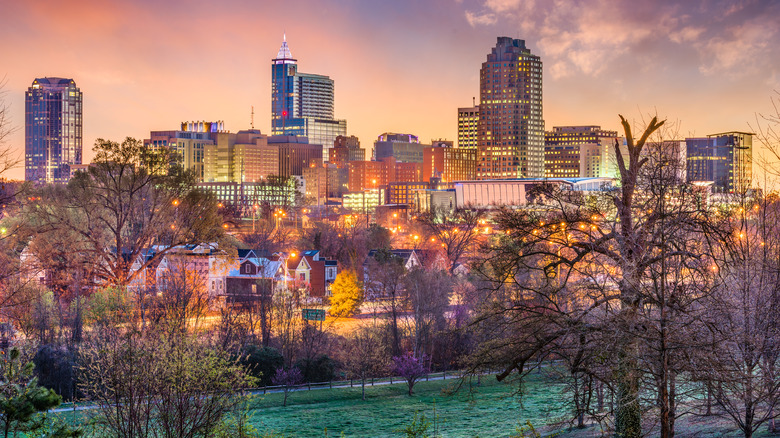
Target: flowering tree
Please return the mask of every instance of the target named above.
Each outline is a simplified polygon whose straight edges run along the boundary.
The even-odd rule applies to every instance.
[[[280,368],[276,369],[275,375],[272,379],[272,384],[283,387],[284,398],[283,405],[286,407],[287,398],[291,387],[299,384],[303,381],[303,377],[300,371],[297,367],[292,367],[288,369]]]
[[[410,396],[413,394],[413,387],[418,380],[428,373],[424,364],[426,358],[425,354],[418,358],[411,353],[406,353],[405,355],[393,357],[393,372],[406,380],[408,385],[408,392]]]

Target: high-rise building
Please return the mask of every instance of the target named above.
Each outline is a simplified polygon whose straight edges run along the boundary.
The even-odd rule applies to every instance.
[[[423,150],[426,145],[420,143],[417,136],[410,134],[383,133],[374,144],[375,151],[375,159],[378,161],[390,157],[395,158],[398,162],[415,163],[423,163]]]
[[[470,148],[466,148],[440,147],[433,146],[424,148],[423,173],[423,181],[428,182],[432,178],[439,178],[443,181],[473,180],[475,178],[476,162],[476,149]]]
[[[323,146],[318,144],[311,144],[306,137],[299,137],[293,136],[280,135],[268,137],[267,141],[268,145],[278,149],[278,176],[286,178],[292,176],[302,176],[304,169],[313,166],[321,166],[323,162]]]
[[[461,148],[477,149],[478,128],[479,116],[479,105],[471,107],[458,108],[458,147]]]
[[[545,176],[551,178],[579,178],[617,177],[617,163],[615,159],[614,144],[618,136],[616,131],[603,130],[600,126],[563,126],[561,127],[553,127],[552,131],[545,132]]]
[[[744,190],[751,187],[752,175],[752,133],[734,131],[709,135],[705,138],[685,138],[686,149],[687,181],[712,181],[714,189],[721,192],[731,192]]]
[[[354,136],[339,136],[335,139],[333,148],[330,152],[330,162],[335,164],[339,168],[345,168],[350,161],[365,161],[365,150],[360,147],[360,143],[358,137]]]
[[[523,40],[506,37],[499,37],[495,46],[480,69],[480,97],[477,139],[478,154],[477,161],[477,179],[511,178],[526,177],[539,178],[544,176],[544,121],[542,115],[542,63],[539,57],[531,53]]]
[[[25,180],[50,183],[58,183],[67,182],[71,176],[70,166],[82,164],[82,93],[73,79],[46,77],[35,79],[25,94]]]
[[[272,135],[281,135],[305,136],[309,138],[310,143],[323,145],[323,159],[328,160],[328,152],[333,146],[335,138],[340,135],[346,135],[346,120],[338,120],[334,118],[334,81],[327,76],[301,73],[297,69],[297,60],[293,58],[285,37],[276,58],[272,60]]]
[[[205,181],[205,158],[207,145],[214,145],[213,135],[224,131],[224,121],[216,122],[182,122],[180,130],[158,131],[150,131],[150,138],[144,140],[144,146],[154,148],[167,147],[177,154],[183,168],[193,170],[199,181]]]

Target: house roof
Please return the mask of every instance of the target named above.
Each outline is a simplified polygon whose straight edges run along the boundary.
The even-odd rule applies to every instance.
[[[252,263],[260,269],[256,275],[245,274],[241,272],[240,265],[238,269],[235,268],[230,270],[227,275],[229,277],[247,277],[270,278],[275,278],[282,265],[282,262],[278,260],[275,261],[264,258],[255,257],[246,259],[245,262],[249,262]]]

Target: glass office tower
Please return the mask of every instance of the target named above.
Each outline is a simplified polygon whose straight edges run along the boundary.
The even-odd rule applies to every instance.
[[[709,135],[705,138],[686,138],[687,155],[686,160],[688,181],[712,181],[714,191],[732,193],[736,191],[740,192],[751,187],[752,177],[752,133],[734,131]]]
[[[49,77],[35,79],[25,94],[25,180],[30,181],[50,183],[63,183],[69,180],[71,172],[71,165],[82,163],[82,93],[73,79]]]
[[[321,75],[301,73],[297,71],[297,60],[293,58],[285,37],[276,58],[272,60],[272,135],[283,135],[307,136],[310,144],[323,144],[323,159],[328,160],[328,152],[334,145],[335,138],[340,135],[346,135],[346,120],[334,120],[334,81],[327,76]]]

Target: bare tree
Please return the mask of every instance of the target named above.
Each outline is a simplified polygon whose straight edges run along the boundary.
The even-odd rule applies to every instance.
[[[574,379],[596,378],[614,388],[615,404],[613,417],[616,436],[637,438],[642,432],[640,389],[645,375],[654,376],[652,384],[661,394],[651,403],[660,410],[661,436],[672,436],[675,413],[675,379],[682,366],[682,351],[696,347],[690,342],[682,342],[681,334],[700,317],[698,300],[709,293],[708,267],[713,263],[706,245],[695,243],[717,238],[717,231],[708,225],[706,205],[697,189],[681,180],[679,152],[670,153],[664,138],[650,139],[664,123],[653,117],[635,140],[630,122],[620,117],[628,144],[614,147],[620,178],[620,188],[580,197],[554,186],[539,187],[539,203],[532,208],[500,211],[495,221],[506,233],[498,236],[490,249],[489,260],[478,269],[490,283],[487,301],[473,324],[482,343],[471,366],[503,365],[504,371],[497,376],[502,380],[515,370],[523,374],[531,364],[544,358],[566,356]]]
[[[274,335],[274,339],[285,359],[285,368],[290,368],[294,363],[301,340],[303,322],[300,311],[301,305],[306,292],[304,284],[294,282],[283,289],[275,292],[272,298],[272,331]]]
[[[774,196],[767,198],[751,197],[744,193],[737,196],[738,201],[734,207],[723,212],[729,236],[718,243],[724,258],[712,267],[718,274],[720,282],[708,307],[713,348],[698,357],[696,378],[702,380],[724,415],[731,419],[746,437],[751,437],[762,424],[769,423],[771,431],[775,431],[774,419],[779,415],[780,393],[780,318],[775,311],[780,303],[780,234],[780,203]]]
[[[479,240],[480,225],[484,223],[484,211],[468,208],[455,209],[454,213],[442,207],[432,207],[429,212],[423,212],[417,216],[417,220],[427,233],[426,240],[432,238],[444,249],[449,263],[449,273],[453,274],[458,265],[463,262],[464,257],[468,256],[472,250],[476,248]]]
[[[376,306],[387,316],[393,356],[398,356],[402,353],[401,346],[401,339],[402,335],[400,324],[402,315],[407,303],[403,280],[406,270],[402,259],[386,249],[381,249],[376,252],[374,257],[369,259],[365,268],[366,276],[365,287],[367,299],[376,301]]]
[[[9,170],[19,164],[21,160],[14,152],[12,148],[7,143],[9,137],[17,129],[12,125],[10,109],[5,100],[7,91],[3,89],[7,81],[5,77],[0,80],[0,179]],[[7,203],[1,197],[0,203]]]
[[[206,279],[201,276],[198,271],[191,266],[184,260],[174,259],[169,263],[167,270],[162,274],[158,288],[158,293],[153,302],[152,318],[156,325],[168,333],[186,333],[190,327],[197,331],[200,319],[204,317],[209,306]]]
[[[374,326],[361,326],[352,332],[346,343],[343,353],[342,361],[348,378],[360,380],[361,386],[362,399],[365,400],[365,386],[367,379],[382,375],[388,369],[389,363],[387,359],[389,355],[383,351],[383,345],[378,328]]]
[[[406,318],[413,341],[413,354],[418,357],[424,354],[428,357],[433,357],[434,338],[446,329],[445,313],[449,306],[453,283],[452,278],[445,272],[428,271],[419,267],[417,267],[408,272],[404,280],[405,295],[408,301],[407,307],[411,312],[411,318]]]
[[[78,172],[65,187],[46,187],[36,202],[27,209],[26,214],[33,219],[39,233],[66,229],[75,236],[72,251],[84,253],[93,263],[93,275],[102,283],[126,286],[132,283],[139,274],[151,266],[156,266],[166,254],[185,244],[216,242],[222,235],[221,218],[217,211],[217,202],[212,195],[195,187],[192,172],[182,170],[175,162],[170,150],[149,150],[138,140],[128,138],[122,144],[98,139],[95,146],[96,158],[86,172]]]
[[[99,408],[95,423],[100,431],[118,437],[209,437],[225,416],[232,412],[242,399],[240,391],[254,383],[242,367],[229,359],[226,353],[216,351],[187,336],[142,336],[136,333],[116,331],[109,337],[93,341],[82,350],[83,359],[81,388]]]

